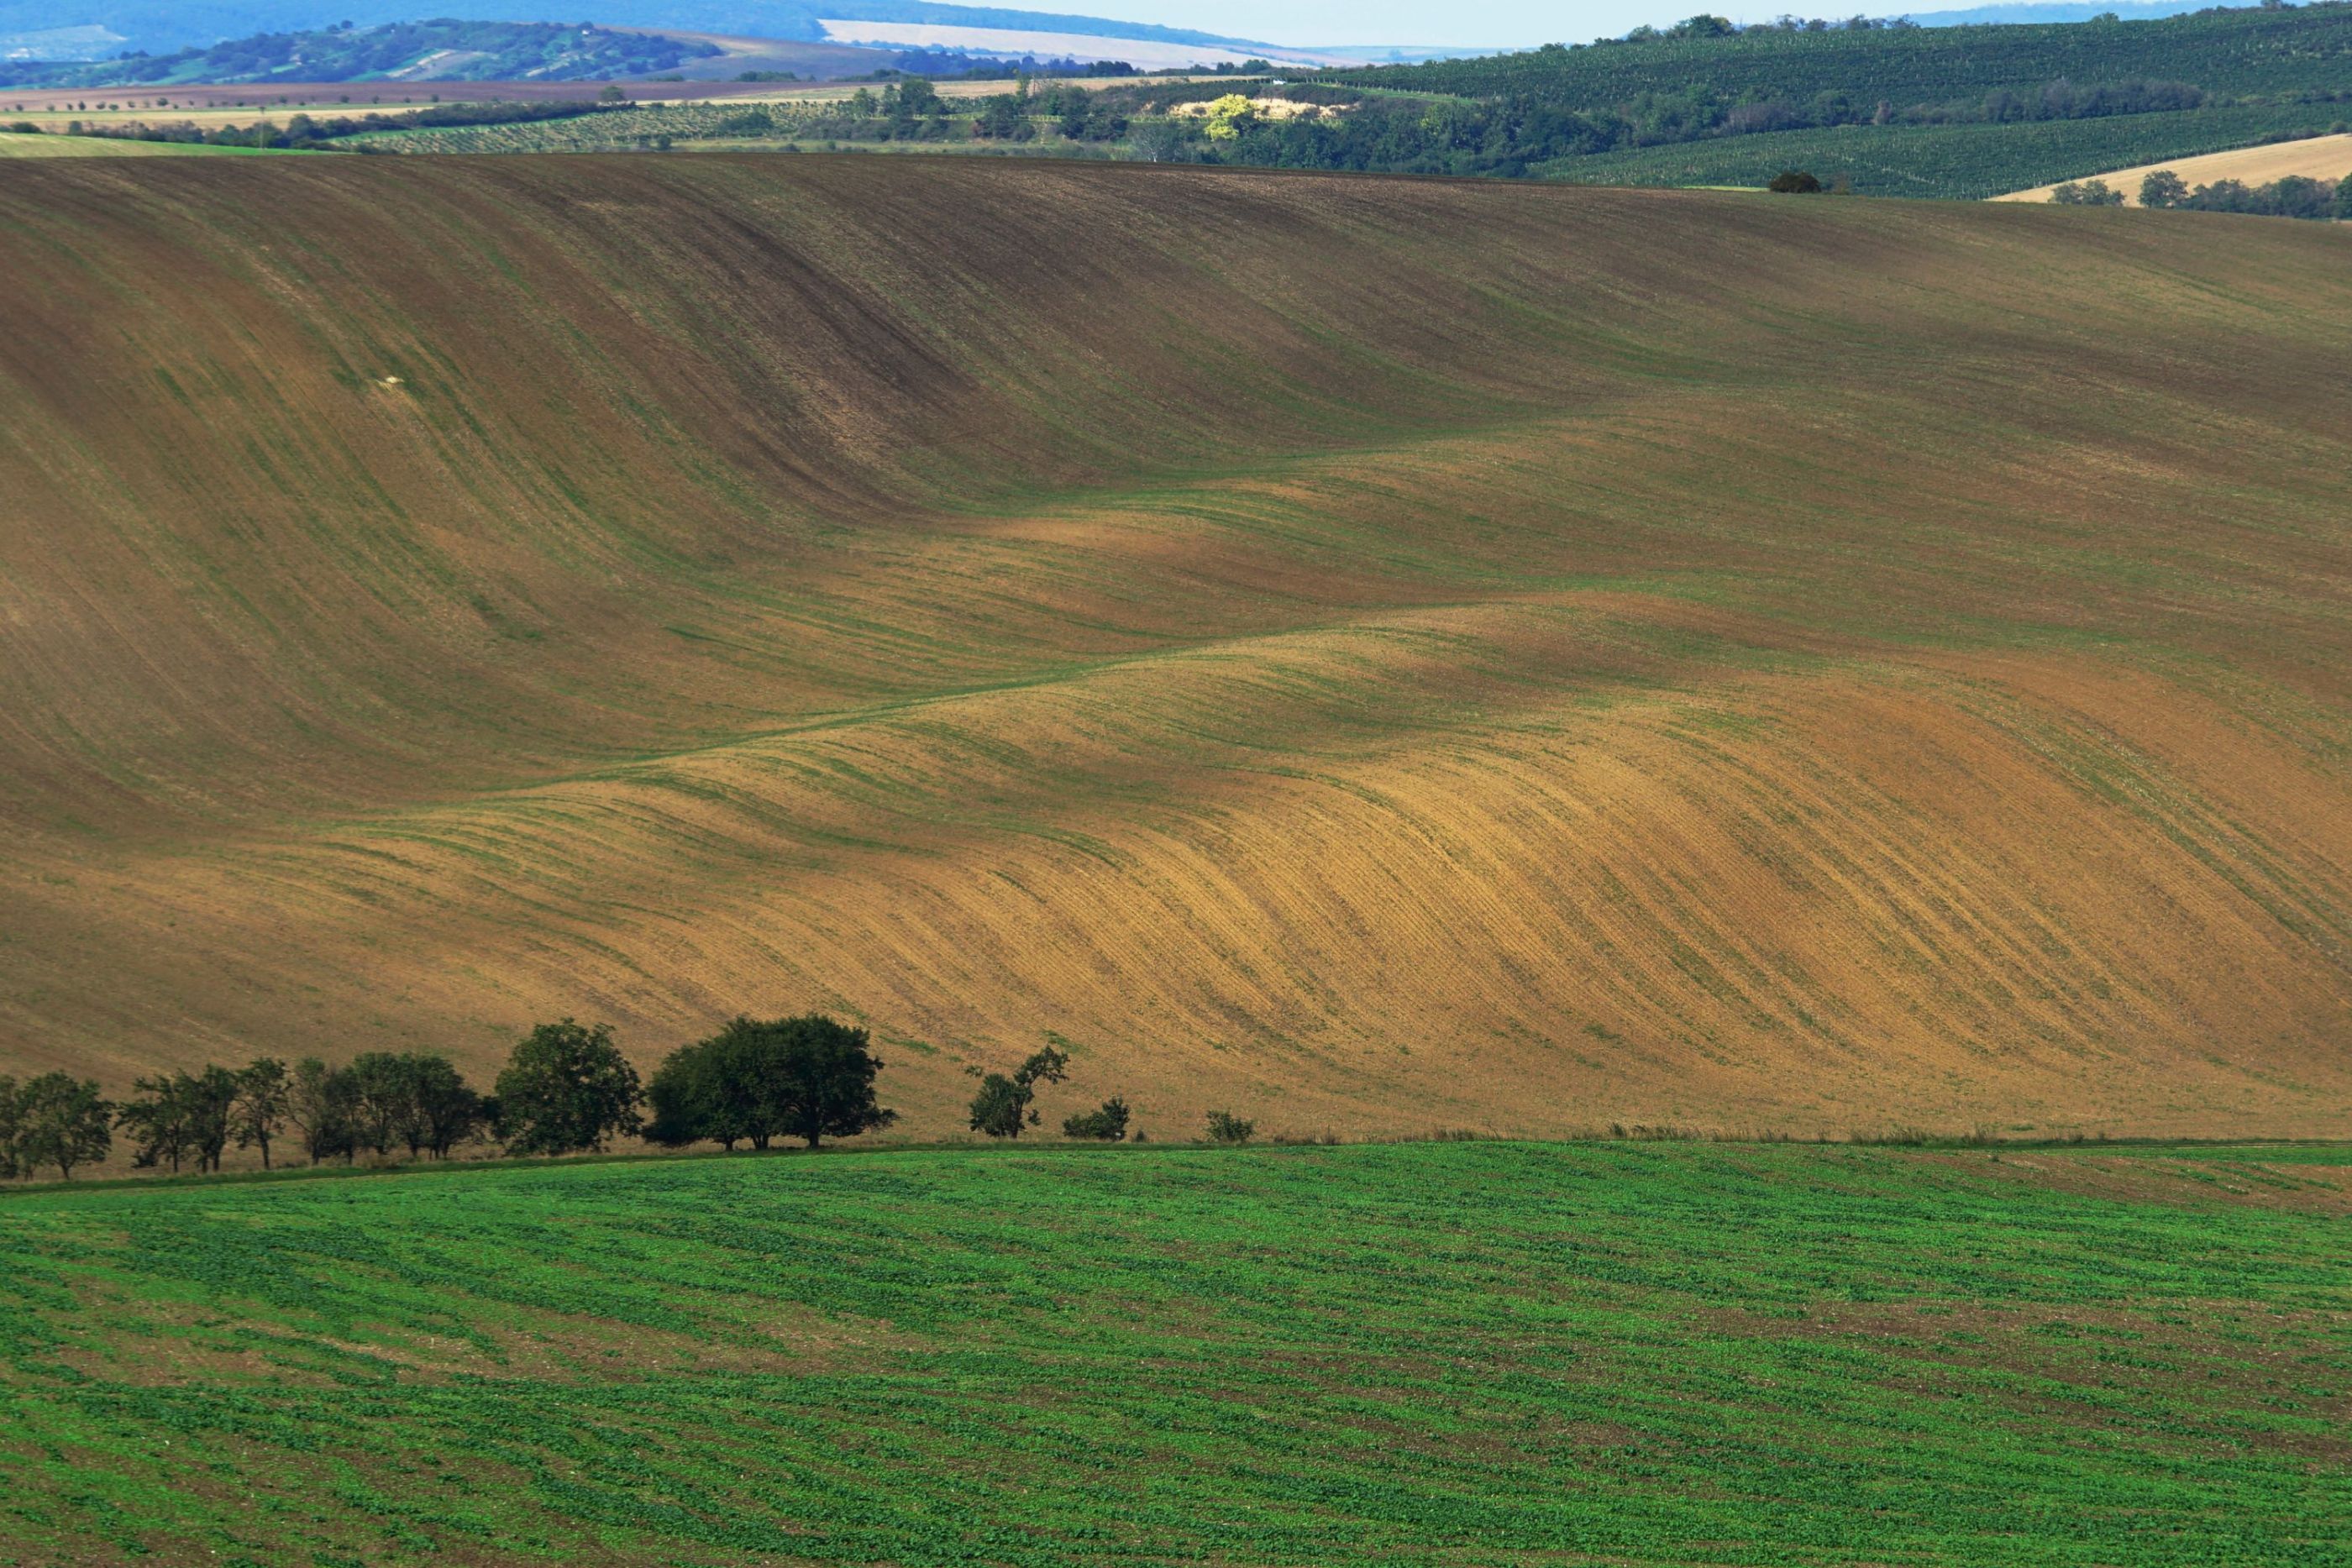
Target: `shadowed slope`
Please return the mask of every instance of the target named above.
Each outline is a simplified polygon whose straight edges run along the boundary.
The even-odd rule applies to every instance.
[[[715,158],[39,167],[0,193],[0,285],[21,328],[0,339],[0,669],[11,918],[0,960],[0,1045],[16,1062],[132,1070],[232,1052],[434,1043],[487,1066],[522,1021],[562,1010],[613,1017],[648,1059],[736,1009],[845,1008],[893,1038],[892,1094],[925,1133],[950,1126],[966,1064],[1001,1061],[1055,1030],[1080,1048],[1074,1094],[1126,1091],[1162,1129],[1229,1100],[1293,1130],[1468,1122],[1536,1132],[1611,1116],[1827,1125],[1983,1116],[2189,1131],[2323,1129],[2346,1110],[2352,817],[2345,787],[2347,246],[2336,233],[2128,214],[1934,208],[951,161]]]

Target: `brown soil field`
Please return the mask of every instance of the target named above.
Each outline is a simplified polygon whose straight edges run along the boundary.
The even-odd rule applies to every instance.
[[[2169,168],[2192,188],[2229,178],[2251,185],[2270,183],[2294,174],[2335,183],[2352,175],[2352,135],[2337,134],[2251,147],[2137,166],[2095,176],[2124,193],[2125,205],[2138,206],[2140,184],[2147,174]],[[2001,202],[2048,202],[2055,184],[1990,198]]]
[[[1229,1105],[1271,1133],[1555,1132],[1613,1120],[1837,1132],[1893,1123],[2178,1134],[2342,1134],[2352,1103],[2352,525],[2340,484],[2352,455],[2352,238],[2331,227],[1979,204],[1763,202],[1738,195],[961,159],[678,157],[40,161],[0,182],[0,1071],[68,1066],[117,1086],[155,1065],[429,1046],[486,1076],[534,1019],[608,1018],[644,1063],[740,1010],[836,1009],[874,1026],[910,1135],[952,1133],[971,1079],[1057,1036],[1159,1130]]]

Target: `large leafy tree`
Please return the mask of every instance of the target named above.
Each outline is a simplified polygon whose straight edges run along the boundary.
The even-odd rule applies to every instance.
[[[512,1153],[552,1155],[601,1148],[609,1137],[638,1132],[643,1095],[637,1073],[615,1046],[609,1025],[583,1026],[568,1018],[558,1022],[540,1025],[515,1047],[497,1083],[501,1134]]]
[[[446,1060],[425,1052],[408,1056],[407,1089],[409,1096],[401,1129],[413,1155],[421,1151],[445,1160],[456,1145],[477,1136],[487,1117],[483,1099]]]
[[[0,1075],[0,1180],[13,1179],[22,1174],[23,1167],[19,1151],[21,1130],[21,1091],[14,1076]]]
[[[117,1125],[134,1132],[134,1165],[144,1168],[164,1164],[176,1174],[184,1159],[194,1159],[198,1170],[219,1170],[232,1132],[240,1086],[238,1074],[208,1063],[199,1073],[178,1072],[134,1082],[137,1097],[116,1109]]]
[[[710,1139],[731,1151],[737,1143],[750,1140],[756,1148],[766,1148],[772,1134],[757,1124],[756,1108],[737,1068],[744,1053],[728,1049],[727,1032],[736,1030],[731,1023],[722,1036],[679,1048],[666,1059],[648,1084],[647,1095],[651,1114],[643,1132],[647,1140],[675,1148]]]
[[[778,1131],[803,1138],[811,1149],[819,1146],[823,1136],[853,1136],[888,1126],[898,1119],[896,1112],[877,1105],[875,1079],[884,1063],[871,1053],[868,1032],[813,1013],[774,1025],[773,1101],[782,1115]]]
[[[69,1179],[76,1166],[104,1161],[111,1148],[113,1105],[104,1098],[96,1081],[78,1081],[59,1071],[31,1079],[15,1096],[16,1127],[15,1158],[28,1170],[49,1165],[58,1166],[61,1178]]]
[[[196,1143],[189,1096],[184,1092],[179,1076],[166,1075],[134,1080],[132,1098],[115,1108],[115,1125],[131,1136],[133,1167],[147,1168],[164,1166],[176,1175],[184,1158],[193,1154]]]
[[[340,1154],[348,1161],[356,1151],[355,1116],[358,1089],[348,1069],[331,1069],[317,1057],[301,1060],[293,1070],[288,1092],[288,1119],[300,1133],[305,1150],[314,1166]]]
[[[646,1135],[673,1147],[709,1138],[730,1149],[740,1140],[764,1150],[777,1136],[798,1136],[815,1148],[825,1136],[852,1136],[889,1125],[898,1118],[877,1102],[875,1078],[884,1062],[872,1054],[867,1031],[814,1014],[791,1019],[761,1021],[739,1016],[713,1037],[674,1051],[654,1076],[649,1093],[654,1113]]]
[[[347,1069],[351,1086],[351,1128],[355,1144],[383,1156],[414,1124],[414,1071],[412,1059],[396,1052],[366,1052],[355,1058]],[[415,1153],[419,1144],[411,1142],[411,1154]]]
[[[700,1104],[708,1130],[703,1135],[724,1140],[729,1133],[748,1140],[755,1149],[766,1150],[783,1125],[786,1111],[780,1090],[782,1044],[776,1024],[739,1017],[701,1045]]]
[[[286,1063],[278,1058],[257,1059],[237,1073],[236,1092],[232,1119],[236,1144],[241,1148],[258,1146],[265,1170],[271,1168],[271,1143],[287,1124],[289,1106],[290,1080]]]

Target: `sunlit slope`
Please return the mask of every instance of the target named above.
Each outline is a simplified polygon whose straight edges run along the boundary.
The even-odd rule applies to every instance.
[[[1124,1092],[1164,1132],[1228,1103],[1288,1131],[1675,1119],[1841,1132],[1897,1119],[2198,1131],[2338,1128],[2352,1099],[2352,792],[2346,789],[2347,244],[2326,226],[2086,213],[938,161],[667,158],[29,166],[0,188],[0,810],[7,814],[0,1020],[8,1061],[102,1072],[234,1053],[438,1044],[485,1068],[530,1018],[609,1016],[647,1061],[737,1009],[845,1009],[891,1039],[891,1095],[918,1132],[947,1131],[968,1078],[1058,1032],[1080,1051],[1071,1093]]]

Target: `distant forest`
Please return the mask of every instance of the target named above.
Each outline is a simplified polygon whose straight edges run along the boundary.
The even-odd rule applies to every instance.
[[[1329,104],[1335,111],[1311,117],[1252,117],[1223,145],[1202,145],[1205,160],[1277,166],[1512,175],[1552,173],[1555,161],[1708,140],[1806,130],[2027,124],[2155,114],[2181,115],[2248,105],[2327,105],[2352,99],[2352,4],[2212,11],[2158,20],[1927,29],[1860,18],[1737,28],[1723,18],[1699,16],[1662,33],[1496,57],[1328,72],[1274,90]],[[2337,117],[2320,109],[2313,130]]]

